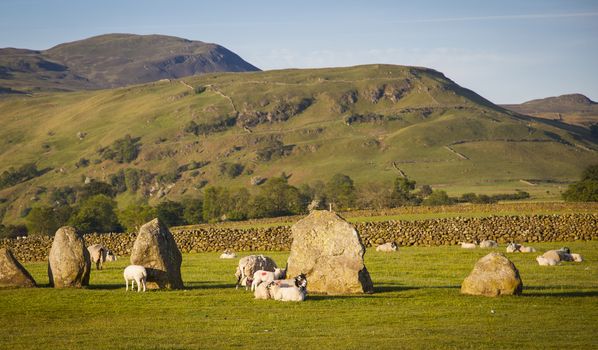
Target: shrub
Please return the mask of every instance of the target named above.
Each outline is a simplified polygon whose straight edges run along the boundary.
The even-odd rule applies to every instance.
[[[141,145],[139,143],[140,138],[138,137],[134,138],[127,134],[124,138],[118,139],[109,147],[100,148],[98,152],[103,160],[113,160],[119,163],[129,163],[136,159],[139,153]]]
[[[448,195],[445,191],[439,190],[434,190],[430,196],[426,199],[424,200],[423,204],[426,205],[432,206],[447,205],[453,204],[454,202]]]
[[[0,176],[0,189],[16,185],[17,184],[34,178],[42,174],[39,171],[34,163],[27,163],[16,169],[14,167],[10,167],[9,169],[4,171]]]
[[[581,181],[571,184],[568,188],[561,196],[567,201],[593,202],[598,201],[598,164],[587,167],[581,175]]]
[[[242,174],[244,167],[243,165],[238,163],[234,163],[224,162],[219,165],[219,170],[221,175],[227,176],[229,178],[234,178]]]
[[[0,225],[0,239],[5,238],[15,238],[21,236],[25,236],[28,234],[28,230],[26,226],[24,225],[9,225],[5,226],[1,224]]]

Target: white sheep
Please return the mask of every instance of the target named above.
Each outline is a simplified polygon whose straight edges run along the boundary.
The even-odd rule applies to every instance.
[[[233,259],[237,257],[236,253],[227,249],[220,255],[220,259]]]
[[[95,264],[97,270],[102,269],[104,261],[105,262],[117,261],[116,255],[106,247],[100,244],[94,244],[87,248],[90,256],[91,262]]]
[[[274,272],[270,271],[260,270],[256,271],[253,275],[253,279],[251,285],[251,290],[254,291],[256,287],[263,282],[268,283],[277,280],[284,279],[286,276],[286,269],[275,268]]]
[[[476,243],[459,242],[459,243],[461,246],[461,248],[468,249],[475,249],[477,245]]]
[[[532,247],[525,246],[521,246],[519,250],[520,252],[525,253],[536,252],[536,249]]]
[[[573,261],[578,262],[583,262],[583,258],[580,254],[576,253],[572,253],[570,254],[573,260]]]
[[[497,248],[498,246],[497,242],[493,240],[484,240],[479,244],[480,248]]]
[[[254,295],[255,299],[271,299],[270,290],[267,286],[267,283],[261,283],[255,288]]]
[[[294,278],[294,285],[292,286],[284,287],[279,285],[274,282],[270,282],[267,286],[271,297],[276,300],[283,301],[304,301],[307,293],[306,288],[307,284],[307,280],[304,274],[302,274]]]
[[[554,259],[549,258],[542,256],[537,256],[536,260],[540,266],[554,266],[558,264],[558,261]]]
[[[509,243],[507,247],[506,248],[506,252],[509,253],[519,252],[522,246],[522,245],[515,243]]]
[[[548,259],[556,260],[557,262],[562,261],[572,261],[574,260],[570,253],[570,250],[566,247],[556,250],[550,250],[545,252],[542,256]]]
[[[246,291],[252,283],[253,275],[257,270],[271,271],[273,272],[277,267],[276,263],[270,258],[262,255],[250,255],[240,259],[235,273],[236,279],[237,277],[236,287],[238,290],[239,285],[245,285]]]
[[[138,265],[130,265],[125,268],[123,275],[126,283],[126,291],[128,291],[128,285],[131,280],[131,290],[133,290],[135,281],[137,284],[137,291],[140,292],[142,285],[144,293],[146,290],[146,285],[147,273],[145,267]]]
[[[376,251],[383,252],[393,252],[398,250],[398,247],[396,243],[394,242],[390,242],[383,244],[379,245],[376,247]]]

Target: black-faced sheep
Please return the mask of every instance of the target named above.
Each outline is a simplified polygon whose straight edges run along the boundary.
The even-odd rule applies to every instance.
[[[104,246],[100,244],[94,244],[87,248],[90,255],[91,263],[95,263],[97,271],[98,270],[102,269],[104,261],[105,262],[117,261],[117,257],[109,249]]]
[[[244,285],[246,290],[252,284],[253,274],[259,270],[270,271],[274,272],[277,267],[276,263],[270,258],[262,255],[250,255],[240,259],[235,273],[236,279],[237,277],[236,287],[238,290],[239,285]]]
[[[135,281],[137,284],[137,291],[140,292],[142,285],[144,293],[146,290],[146,285],[147,273],[145,267],[138,265],[130,265],[125,268],[123,275],[126,283],[126,291],[128,291],[128,285],[131,280],[131,290],[133,290]]]
[[[376,247],[376,251],[383,252],[393,252],[398,250],[398,247],[396,243],[394,242],[390,242],[383,244],[379,245]]]

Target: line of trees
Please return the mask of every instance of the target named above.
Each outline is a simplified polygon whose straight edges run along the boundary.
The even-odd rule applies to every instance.
[[[445,191],[432,189],[428,184],[416,188],[416,182],[406,177],[397,177],[391,187],[373,184],[356,187],[353,180],[346,174],[335,174],[327,182],[317,181],[311,184],[303,184],[296,187],[288,183],[288,177],[284,172],[281,176],[271,178],[252,192],[245,188],[233,189],[216,186],[211,186],[203,189],[203,198],[184,198],[180,202],[167,200],[152,207],[146,203],[134,204],[119,210],[115,198],[117,194],[128,190],[134,192],[142,178],[148,175],[141,171],[133,169],[121,171],[111,178],[109,183],[94,181],[78,187],[65,187],[52,189],[49,193],[50,205],[32,208],[25,218],[29,232],[50,235],[65,224],[76,226],[83,232],[108,232],[135,231],[142,224],[156,217],[169,226],[174,226],[231,220],[239,220],[302,214],[307,212],[308,205],[323,208],[331,206],[336,210],[361,209],[378,209],[414,205],[447,205],[461,202],[490,203],[500,200],[529,198],[529,194],[522,191],[512,194],[489,196],[470,193],[458,197],[450,197]],[[5,235],[22,234],[22,227],[10,227]]]

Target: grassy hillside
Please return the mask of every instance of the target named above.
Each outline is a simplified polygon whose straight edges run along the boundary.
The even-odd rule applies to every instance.
[[[555,97],[550,97],[542,99],[532,100],[521,104],[511,105],[504,105],[503,107],[516,112],[566,123],[588,127],[593,124],[598,124],[598,104],[582,94],[569,94]]]
[[[0,171],[30,162],[51,170],[36,178],[0,191],[0,198],[8,198],[0,205],[7,209],[5,220],[17,221],[22,210],[47,200],[47,191],[53,187],[78,184],[86,177],[104,181],[120,169],[132,167],[145,170],[157,176],[135,195],[127,194],[118,197],[121,204],[145,197],[155,203],[160,190],[169,199],[201,195],[200,184],[248,187],[253,176],[270,177],[287,172],[291,184],[311,183],[316,180],[326,181],[337,171],[351,176],[358,185],[373,182],[390,185],[400,170],[418,182],[456,194],[472,191],[486,193],[507,192],[522,188],[537,198],[556,198],[567,182],[577,180],[582,169],[598,160],[596,140],[591,139],[587,129],[571,127],[509,112],[451,81],[438,72],[423,68],[383,65],[369,65],[344,68],[235,73],[218,73],[107,90],[5,97],[0,100]],[[99,151],[127,134],[139,138],[140,154],[130,165],[101,159]],[[219,167],[224,162],[241,164],[245,169],[240,176],[231,179],[221,175]],[[178,171],[179,179],[158,181],[158,174],[172,174]],[[196,161],[206,166],[193,169],[182,167]],[[88,166],[75,166],[82,157],[90,161]],[[270,160],[258,156],[271,150]]]
[[[164,79],[179,78],[202,73],[226,71],[234,72],[255,71],[260,70],[248,63],[234,53],[219,45],[168,36],[156,35],[107,34],[73,42],[61,44],[45,51],[38,51],[8,48],[0,50],[0,93],[47,91],[66,91],[115,87],[148,82]]]

